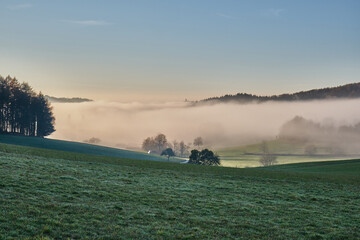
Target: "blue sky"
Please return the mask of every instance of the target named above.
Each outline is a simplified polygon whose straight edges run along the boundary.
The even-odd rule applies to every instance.
[[[15,1],[1,0],[0,7],[0,74],[16,76],[19,80],[28,82],[36,89],[50,95],[87,97],[96,99],[128,101],[139,100],[169,100],[198,99],[230,93],[245,92],[259,94],[275,94],[321,87],[334,86],[360,81],[360,1],[338,0],[270,1],[192,0],[174,1],[147,0],[111,1],[35,1]]]

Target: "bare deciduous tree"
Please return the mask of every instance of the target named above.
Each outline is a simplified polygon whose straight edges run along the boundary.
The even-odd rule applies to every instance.
[[[160,153],[166,148],[167,144],[167,140],[165,135],[163,134],[158,134],[154,139],[155,143],[157,147],[158,152]]]
[[[198,148],[203,145],[203,141],[202,137],[198,137],[194,139],[193,145]]]
[[[180,149],[179,142],[176,140],[175,139],[172,143],[173,146],[172,147],[173,151],[175,155],[179,155],[180,151]]]
[[[267,143],[264,141],[263,141],[260,146],[262,153],[260,158],[259,161],[263,166],[269,166],[273,165],[277,163],[277,157],[274,155],[270,153]]]
[[[186,146],[184,142],[185,141],[181,141],[179,144],[179,148],[180,156],[183,157],[186,151]]]

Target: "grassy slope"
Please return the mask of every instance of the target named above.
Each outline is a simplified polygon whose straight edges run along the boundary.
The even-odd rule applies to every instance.
[[[278,165],[266,168],[266,169],[281,171],[293,172],[310,173],[323,174],[332,175],[336,174],[338,176],[358,176],[359,178],[360,172],[360,160],[343,160],[341,161],[334,161],[314,162],[300,163],[292,164]]]
[[[311,156],[304,155],[305,147],[309,144],[298,142],[291,142],[284,140],[277,139],[279,140],[268,141],[267,143],[270,151],[275,154],[296,154],[299,156],[278,156],[277,160],[279,164],[284,164],[304,162],[324,161],[333,160],[337,160],[349,158],[349,156],[330,156],[326,146],[322,146],[321,144],[317,144],[317,148],[318,150],[317,155]],[[221,149],[217,151],[222,161],[222,165],[226,166],[235,167],[255,167],[260,166],[259,161],[258,163],[260,157],[256,155],[246,155],[246,153],[261,153],[260,143],[244,146]]]
[[[360,239],[360,187],[359,160],[331,163],[296,164],[256,169],[238,169],[218,167],[207,167],[105,157],[0,144],[0,210],[0,239],[35,237],[64,238],[106,238],[111,239],[128,238],[208,238],[279,239]],[[321,171],[325,167],[332,168],[332,173]]]
[[[104,156],[119,157],[123,158],[136,159],[150,160],[157,161],[167,161],[167,158],[161,157],[140,152],[131,151],[120,149],[112,148],[89,144],[82,143],[50,139],[33,137],[28,137],[8,135],[0,135],[0,143],[10,144],[40,148],[63,151],[97,155]]]

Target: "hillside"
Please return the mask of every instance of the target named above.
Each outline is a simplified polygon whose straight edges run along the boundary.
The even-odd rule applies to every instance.
[[[287,165],[287,170],[270,168],[242,169],[196,166],[149,161],[131,160],[74,153],[64,154],[58,151],[0,144],[0,204],[3,208],[0,212],[0,239],[146,239],[240,239],[359,239],[360,186],[359,161],[346,161],[349,167],[339,167],[335,174],[299,171],[301,165]]]
[[[11,144],[15,145],[26,146],[51,150],[56,150],[61,151],[72,152],[102,156],[118,157],[122,158],[135,159],[149,160],[156,161],[167,161],[167,158],[154,155],[150,155],[142,152],[138,152],[126,150],[95,145],[83,143],[66,141],[52,139],[33,137],[16,136],[12,135],[6,135],[0,134],[0,143]],[[171,161],[180,161],[173,158],[172,157]]]
[[[53,150],[65,152],[96,155],[101,156],[116,157],[130,159],[150,160],[155,161],[167,161],[167,157],[162,157],[155,155],[150,155],[146,153],[107,147],[83,143],[43,138],[8,135],[0,135],[0,143],[46,149],[47,150]],[[318,150],[316,154],[312,155],[305,154],[305,150],[308,145],[304,142],[289,141],[281,139],[276,139],[278,140],[268,141],[267,143],[271,152],[277,155],[278,164],[284,164],[305,162],[323,161],[345,159],[352,159],[360,157],[360,155],[349,154],[333,155],[329,149],[328,146],[320,144],[316,145]],[[222,166],[233,167],[256,167],[260,166],[259,161],[260,147],[260,143],[251,145],[219,149],[215,152],[220,156]],[[184,159],[174,158],[170,158],[170,162],[180,162]]]
[[[290,94],[286,93],[286,94],[267,96],[261,96],[244,93],[238,93],[234,95],[226,95],[219,97],[213,97],[209,98],[196,102],[196,104],[217,103],[237,102],[238,103],[264,102],[269,101],[302,101],[313,100],[336,99],[341,99],[345,98],[349,99],[358,98],[360,97],[360,83],[354,83],[335,87],[309,90],[307,91],[303,91]]]

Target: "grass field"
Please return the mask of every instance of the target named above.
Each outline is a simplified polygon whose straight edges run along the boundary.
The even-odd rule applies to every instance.
[[[267,141],[268,147],[272,154],[277,154],[277,158],[278,164],[284,164],[306,162],[325,161],[334,160],[351,159],[360,157],[360,156],[356,155],[349,155],[341,154],[331,155],[329,151],[329,147],[320,143],[316,144],[317,148],[317,153],[313,155],[305,155],[305,149],[308,143],[304,142],[299,142],[289,141],[278,139],[277,140]],[[259,160],[260,156],[258,155],[252,155],[261,153],[260,143],[255,144],[244,146],[227,148],[218,150],[217,153],[220,157],[222,161],[222,166],[235,167],[256,167],[260,166]]]
[[[294,164],[264,168],[242,169],[219,167],[210,167],[116,158],[0,144],[0,239],[144,239],[268,239],[360,239],[360,160]]]

